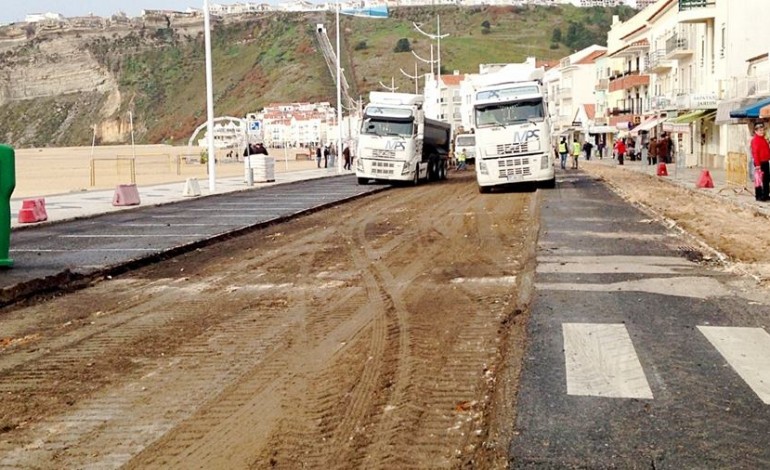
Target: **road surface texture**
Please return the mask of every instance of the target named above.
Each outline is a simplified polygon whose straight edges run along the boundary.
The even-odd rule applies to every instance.
[[[532,290],[540,192],[506,192],[480,196],[471,171],[438,184],[396,188],[249,233],[96,283],[92,287],[40,302],[15,305],[0,311],[0,468],[453,468],[499,468],[505,465],[513,430],[517,372],[523,352],[528,296]]]
[[[638,210],[583,172],[561,175],[558,189],[543,195],[535,287],[528,327],[529,344],[519,384],[516,435],[511,446],[511,468],[611,468],[634,469],[731,468],[770,468],[770,336],[766,331],[770,302],[767,290],[751,277],[736,275],[729,263],[717,262],[725,257],[657,216],[655,210]],[[647,183],[657,210],[678,203],[699,204],[689,216],[678,220],[681,225],[718,215],[720,211],[709,212],[706,201],[665,200],[666,188]],[[706,240],[718,246],[725,235],[742,227],[725,215],[721,231],[711,234]],[[766,219],[737,214],[741,219],[758,221],[754,230],[761,231]],[[752,251],[722,242],[721,248],[740,254]],[[628,186],[628,191],[640,193],[639,185]],[[604,177],[610,179],[618,174],[605,170]],[[720,225],[716,220],[709,220],[712,227]]]

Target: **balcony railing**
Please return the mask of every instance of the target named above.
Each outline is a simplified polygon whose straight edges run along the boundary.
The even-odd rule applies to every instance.
[[[609,86],[609,79],[607,78],[603,78],[598,80],[595,86],[595,90],[598,91],[604,90],[608,90]]]
[[[672,68],[672,64],[670,60],[666,59],[666,51],[661,49],[651,52],[648,57],[648,66],[649,70],[655,73],[664,72]]]
[[[650,78],[649,75],[643,74],[636,72],[615,80],[611,80],[609,84],[609,91],[613,92],[621,90],[626,90],[637,87],[648,86],[650,82]]]
[[[666,40],[666,59],[677,59],[692,55],[693,51],[689,49],[689,44],[686,38],[683,38],[675,34]]]
[[[715,0],[679,0],[679,11],[686,11],[694,9],[703,8],[715,5]]]

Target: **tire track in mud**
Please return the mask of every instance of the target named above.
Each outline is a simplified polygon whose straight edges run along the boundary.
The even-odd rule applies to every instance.
[[[138,308],[116,303],[110,317],[131,316],[137,324],[166,316],[154,329],[158,342],[179,330],[180,344],[170,349],[155,348],[156,355],[134,352],[111,386],[94,389],[90,397],[79,395],[68,410],[21,429],[0,435],[0,464],[16,468],[55,466],[151,468],[169,467],[394,468],[453,467],[478,445],[485,395],[493,378],[498,329],[512,293],[510,286],[493,284],[479,286],[455,285],[453,279],[474,276],[500,276],[516,270],[515,254],[499,253],[513,247],[517,231],[506,223],[495,229],[500,214],[514,219],[528,197],[510,193],[494,199],[479,196],[470,178],[392,191],[315,214],[203,252],[198,260],[182,257],[145,273],[121,299],[133,298]],[[129,323],[114,325],[115,335],[135,342],[148,332]],[[174,279],[182,267],[192,281]],[[96,335],[83,340],[83,344],[100,344]],[[62,334],[39,343],[62,341]]]

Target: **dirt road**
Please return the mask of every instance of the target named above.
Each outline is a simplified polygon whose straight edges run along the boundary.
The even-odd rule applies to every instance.
[[[504,466],[511,436],[517,372],[524,345],[524,325],[533,269],[538,194],[532,192],[479,195],[471,171],[439,184],[391,190],[182,256],[47,302],[0,312],[0,467],[39,468],[110,468],[125,465],[129,468],[490,468]]]

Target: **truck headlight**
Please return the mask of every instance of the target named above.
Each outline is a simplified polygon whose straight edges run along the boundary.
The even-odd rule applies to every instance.
[[[404,162],[403,165],[403,167],[401,173],[402,175],[406,175],[410,173],[411,169],[408,162]]]
[[[358,158],[354,161],[356,161],[356,170],[362,172],[364,171],[364,167],[363,160],[360,158]]]
[[[549,160],[550,160],[547,154],[545,154],[541,156],[541,162],[540,169],[542,170],[546,170],[549,166]]]
[[[484,175],[488,175],[488,168],[486,162],[482,161],[479,164],[479,169],[480,173]]]

